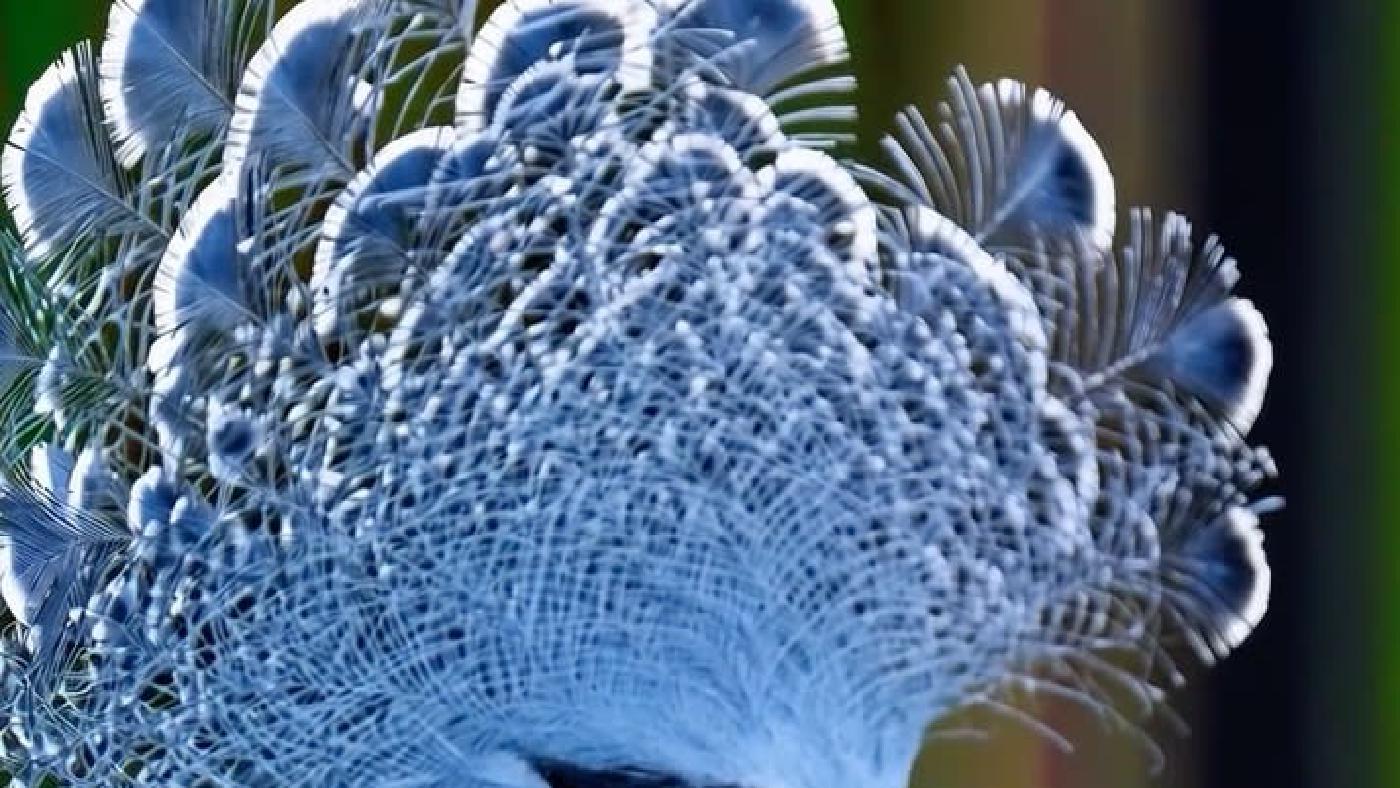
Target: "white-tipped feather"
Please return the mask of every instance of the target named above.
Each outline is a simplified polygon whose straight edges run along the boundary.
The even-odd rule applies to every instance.
[[[1234,505],[1221,513],[1213,523],[1198,525],[1180,548],[1180,553],[1169,560],[1169,579],[1178,584],[1183,596],[1178,600],[1199,627],[1187,633],[1195,640],[1202,657],[1208,659],[1222,657],[1241,645],[1262,620],[1267,609],[1271,591],[1271,571],[1264,550],[1264,537],[1257,511]]]
[[[701,56],[713,57],[712,65],[722,71],[736,88],[764,97],[814,69],[842,64],[848,59],[849,50],[836,6],[831,0],[663,0],[662,6],[674,16],[678,29],[723,34],[726,38],[713,40],[714,53],[698,51]]]
[[[427,128],[403,136],[383,148],[367,168],[359,173],[339,195],[323,221],[321,238],[315,252],[311,288],[316,327],[323,336],[330,336],[340,316],[340,299],[356,286],[359,275],[369,275],[376,283],[396,286],[410,260],[412,233],[426,203],[429,183],[444,154],[451,148],[456,136],[451,128]]]
[[[915,109],[906,110],[897,120],[899,132],[882,143],[894,166],[894,176],[863,168],[865,178],[902,201],[927,205],[957,222],[990,251],[1018,253],[1028,247],[1031,235],[1050,234],[1105,251],[1111,246],[1116,219],[1114,182],[1104,155],[1076,115],[1048,93],[1009,79],[976,87],[962,68],[949,80],[951,98],[939,107],[934,125]]]
[[[656,24],[656,14],[650,3],[618,3],[611,0],[508,0],[494,11],[476,36],[465,66],[457,98],[456,125],[467,132],[482,130],[492,121],[497,103],[515,79],[540,62],[572,55],[579,69],[586,72],[610,72],[624,88],[638,88],[649,84],[652,64],[651,36]]]
[[[820,223],[830,229],[834,236],[846,239],[842,243],[850,258],[847,262],[858,277],[873,281],[877,267],[878,239],[877,215],[874,206],[849,172],[824,153],[804,148],[790,148],[780,153],[771,168],[760,173],[760,177],[768,179],[773,189],[806,201],[818,210]]]
[[[1148,210],[1134,210],[1129,226],[1130,237],[1117,255],[1102,255],[1075,242],[1059,248],[1043,247],[1039,253],[1011,258],[1022,280],[1037,296],[1039,309],[1053,340],[1052,356],[1081,372],[1088,390],[1108,390],[1130,379],[1158,386],[1164,381],[1174,382],[1175,389],[1196,398],[1243,433],[1249,430],[1262,405],[1272,362],[1272,350],[1263,319],[1248,302],[1228,297],[1239,276],[1236,264],[1213,236],[1197,247],[1190,222],[1173,213],[1156,220]]]
[[[114,0],[101,53],[101,93],[117,146],[118,160],[126,167],[134,166],[150,149],[169,141],[177,130],[221,137],[233,109],[233,92],[244,67],[243,56],[254,20],[267,13],[268,0]]]
[[[158,376],[176,362],[190,340],[201,332],[225,330],[233,327],[248,314],[241,289],[235,215],[235,195],[230,178],[225,174],[204,190],[182,222],[159,265],[152,294],[153,314],[158,336],[147,359],[147,367]]]
[[[226,142],[224,172],[239,173],[256,157],[269,166],[297,166],[311,169],[313,178],[336,174],[349,178],[353,173],[353,147],[372,114],[373,89],[362,80],[355,57],[365,55],[366,42],[358,40],[373,0],[320,0],[298,4],[279,20],[269,37],[251,59],[238,92]]]
[[[950,220],[923,206],[914,206],[905,210],[905,218],[913,251],[922,254],[933,254],[964,265],[996,293],[1007,309],[1005,317],[1016,338],[1030,348],[1044,349],[1047,345],[1046,334],[1031,292],[1009,271],[1004,263],[988,254],[967,232]],[[906,307],[917,313],[923,312],[923,307],[912,302]],[[929,294],[918,294],[920,300]]]
[[[977,90],[990,124],[1024,122],[1026,127],[1019,132],[1019,149],[1006,177],[1007,183],[997,211],[979,233],[980,241],[995,236],[1001,227],[1033,226],[1050,230],[1076,229],[1084,233],[1093,247],[1107,250],[1114,237],[1116,218],[1115,184],[1105,156],[1076,114],[1058,99],[1040,88],[1028,93],[1026,85],[1012,80],[1000,80],[994,85],[984,85]],[[1029,114],[1022,122],[1009,115],[1019,110]],[[1013,129],[1003,128],[1002,133],[1010,133]]]
[[[686,86],[687,106],[691,111],[687,116],[676,121],[677,127],[709,130],[724,138],[735,150],[748,157],[769,156],[790,146],[778,119],[767,103],[757,96],[737,89],[713,85],[694,78]]]
[[[125,541],[126,535],[108,526],[86,510],[74,508],[65,502],[70,496],[70,478],[75,464],[72,455],[57,446],[46,444],[34,448],[29,481],[0,483],[0,594],[17,621],[29,627],[30,648],[47,653],[61,640],[70,604],[86,599],[75,588],[83,577],[91,577],[93,568],[109,550]]]
[[[0,160],[0,178],[8,208],[31,253],[37,257],[64,250],[90,233],[115,234],[143,220],[130,209],[103,122],[91,54],[87,46],[79,46],[59,59],[29,89],[23,111],[15,123]]]
[[[1173,380],[1215,408],[1243,433],[1248,433],[1262,408],[1273,361],[1272,347],[1263,317],[1250,302],[1240,299],[1230,299],[1197,314],[1175,331],[1163,348],[1146,363],[1157,373]]]

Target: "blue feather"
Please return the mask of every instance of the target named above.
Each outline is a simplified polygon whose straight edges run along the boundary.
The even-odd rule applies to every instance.
[[[353,174],[356,142],[367,134],[367,124],[373,113],[373,89],[361,78],[361,60],[372,43],[364,40],[362,28],[370,18],[365,4],[349,0],[300,3],[278,21],[269,38],[250,61],[238,93],[225,149],[224,170],[241,176],[247,164],[258,158],[270,166],[298,166],[312,169],[312,179],[335,173],[347,179]]]
[[[233,110],[235,93],[252,45],[267,25],[270,0],[117,0],[113,3],[101,55],[101,91],[117,145],[118,160],[125,166],[132,166],[152,148],[170,140],[177,131],[221,137]]]
[[[712,65],[720,70],[735,88],[766,98],[772,91],[818,68],[843,64],[848,58],[848,48],[836,6],[829,0],[668,0],[666,4],[675,11],[677,28],[695,33],[686,38],[702,57],[713,57]],[[711,46],[704,45],[705,33],[710,33]]]
[[[159,375],[179,359],[197,337],[212,332],[230,329],[248,314],[241,283],[234,195],[228,177],[224,175],[204,190],[186,216],[160,263],[153,292],[153,314],[157,329],[157,337],[148,356],[147,366]]]
[[[28,92],[23,113],[16,122],[0,161],[0,180],[4,188],[7,205],[32,254],[39,258],[95,237],[113,236],[128,232],[160,231],[128,203],[128,188],[117,165],[105,127],[90,48],[81,44],[50,67]]]
[[[516,79],[540,62],[571,55],[581,73],[613,73],[624,86],[640,86],[649,83],[652,64],[650,38],[655,22],[654,11],[648,3],[616,3],[605,0],[509,0],[497,8],[476,36],[463,73],[463,79],[457,98],[457,126],[468,131],[480,131],[493,120],[498,102]]]
[[[1241,299],[1229,299],[1195,315],[1174,331],[1161,349],[1144,363],[1155,373],[1173,380],[1210,404],[1232,423],[1247,431],[1253,424],[1262,407],[1272,362],[1272,348],[1263,318],[1249,302]]]
[[[32,455],[30,483],[7,482],[0,489],[0,585],[6,604],[18,620],[29,627],[30,647],[45,660],[62,640],[69,608],[85,603],[90,589],[82,586],[96,563],[129,540],[129,534],[66,502],[74,459],[56,446],[40,446]]]
[[[1271,588],[1271,573],[1263,549],[1263,536],[1257,510],[1231,506],[1208,524],[1195,526],[1181,545],[1173,547],[1166,563],[1168,578],[1182,594],[1175,601],[1189,609],[1198,630],[1192,633],[1204,641],[1200,644],[1203,657],[1224,656],[1239,645],[1260,622],[1266,610]],[[1266,509],[1276,503],[1267,500],[1261,508]]]
[[[1039,233],[1082,242],[1101,252],[1111,247],[1116,222],[1114,182],[1103,153],[1074,113],[1048,93],[1009,79],[976,87],[961,68],[949,82],[952,98],[938,108],[939,124],[933,127],[920,111],[910,108],[897,118],[899,134],[884,141],[884,148],[895,166],[894,177],[863,168],[867,180],[907,203],[928,205],[958,223],[990,251],[1015,253],[1029,246],[1028,237]]]
[[[341,192],[322,223],[322,237],[316,249],[311,286],[318,332],[329,337],[341,316],[341,300],[358,293],[368,299],[375,286],[389,285],[396,290],[411,259],[413,234],[427,197],[427,186],[441,159],[453,140],[452,129],[430,128],[401,137],[381,150],[372,163]]]

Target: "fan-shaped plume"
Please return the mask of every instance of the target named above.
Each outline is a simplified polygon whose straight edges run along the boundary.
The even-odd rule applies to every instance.
[[[1230,421],[1247,431],[1262,408],[1273,353],[1263,318],[1249,302],[1232,298],[1198,314],[1172,334],[1161,349],[1145,362],[1147,367],[1214,405]]]
[[[133,166],[148,150],[173,138],[177,131],[222,137],[233,110],[235,93],[253,47],[265,36],[270,3],[262,0],[114,0],[101,53],[101,92],[117,146],[118,160],[125,166]]]
[[[82,506],[93,506],[88,494],[91,470],[87,468],[81,476],[73,476],[73,457],[55,446],[36,448],[31,462],[32,486],[9,482],[0,491],[0,586],[6,606],[27,630],[29,648],[39,657],[41,666],[53,663],[56,649],[68,630],[68,610],[85,601],[95,589],[95,570],[130,538],[119,529],[102,522]]]
[[[33,89],[4,158],[4,188],[25,243],[0,237],[0,594],[18,622],[0,645],[0,768],[26,784],[108,786],[904,786],[928,725],[1015,684],[1080,699],[1117,718],[1098,688],[1107,680],[1151,705],[1178,640],[1212,661],[1258,626],[1269,594],[1258,491],[1276,472],[1268,455],[1243,441],[1261,406],[1272,353],[1261,316],[1231,293],[1238,270],[1213,239],[1197,249],[1184,219],[1133,213],[1121,251],[1110,251],[1115,208],[1107,164],[1074,115],[1046,93],[1006,81],[975,88],[960,71],[935,126],[904,114],[890,174],[832,158],[850,118],[845,38],[830,0],[509,0],[474,34],[472,0],[117,1],[98,79],[84,48],[62,59]],[[1104,656],[1141,652],[1142,667]]]
[[[957,222],[993,252],[1023,247],[1029,231],[1082,236],[1093,248],[1106,249],[1112,242],[1115,220],[1115,185],[1102,152],[1075,114],[1044,90],[1032,90],[1010,79],[975,87],[964,70],[949,80],[951,99],[940,105],[932,126],[918,110],[908,109],[897,118],[898,135],[885,140],[885,149],[896,167],[892,177],[866,169],[867,178],[899,199],[932,207]]]
[[[425,210],[429,184],[454,136],[451,129],[428,128],[404,136],[386,146],[369,165],[340,194],[326,215],[315,257],[315,267],[311,281],[318,330],[327,336],[334,332],[341,301],[359,290],[367,301],[389,288],[395,292],[412,261],[416,218]],[[374,292],[376,283],[382,292]]]
[[[366,44],[358,35],[370,22],[374,0],[318,0],[297,5],[281,19],[249,63],[238,92],[225,150],[224,171],[241,176],[248,161],[259,156],[277,164],[306,166],[323,176],[328,173],[353,174],[354,143],[357,135],[367,134],[367,118],[372,112],[372,89],[363,79],[358,58],[365,57]]]
[[[1203,608],[1198,614],[1205,634],[1205,645],[1214,653],[1222,656],[1237,647],[1260,622],[1266,609],[1270,591],[1271,575],[1263,550],[1263,541],[1257,513],[1243,507],[1230,507],[1209,525],[1195,529],[1179,553],[1169,561],[1168,575],[1193,591],[1188,598]]]
[[[1010,257],[1025,282],[1039,297],[1055,347],[1053,355],[1082,373],[1089,387],[1121,386],[1128,380],[1145,380],[1159,386],[1164,380],[1202,399],[1242,432],[1248,432],[1261,408],[1272,361],[1272,348],[1263,319],[1248,302],[1228,297],[1239,277],[1235,261],[1227,256],[1218,240],[1211,237],[1197,250],[1190,222],[1172,213],[1158,221],[1147,211],[1135,211],[1131,218],[1129,239],[1120,254],[1103,256],[1077,242],[1042,241],[1037,251]]]
[[[497,103],[515,80],[541,61],[569,56],[580,73],[610,72],[622,86],[644,86],[649,82],[652,64],[650,39],[655,23],[655,12],[649,3],[617,3],[606,0],[508,0],[495,10],[476,37],[466,64],[457,104],[457,125],[469,131],[482,128],[494,114]]]
[[[147,220],[132,211],[126,199],[127,185],[113,157],[112,148],[105,129],[92,56],[88,47],[79,46],[52,65],[27,93],[24,111],[14,126],[0,162],[7,205],[32,254],[39,257],[63,251],[92,231],[113,232]]]
[[[664,4],[675,10],[679,40],[701,57],[713,57],[712,63],[736,89],[766,98],[777,88],[816,69],[843,64],[849,53],[837,10],[831,0],[773,0],[758,7],[742,0],[665,0]],[[710,43],[703,40],[706,33],[711,37]]]
[[[231,178],[223,177],[207,188],[195,202],[169,246],[157,272],[153,290],[153,315],[158,334],[147,362],[157,375],[167,369],[184,350],[187,344],[202,334],[233,329],[249,311],[244,308],[236,234],[235,199]]]

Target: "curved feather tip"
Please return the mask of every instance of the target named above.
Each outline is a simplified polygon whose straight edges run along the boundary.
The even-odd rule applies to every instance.
[[[465,64],[457,98],[457,127],[466,131],[480,131],[492,121],[498,104],[515,79],[543,61],[571,56],[581,73],[611,72],[623,87],[642,87],[650,82],[652,63],[651,35],[657,20],[651,3],[618,3],[607,0],[509,0],[496,8],[478,33]]]
[[[1192,535],[1182,549],[1181,562],[1189,576],[1186,586],[1194,616],[1199,618],[1200,634],[1208,653],[1221,657],[1238,647],[1261,622],[1268,606],[1271,588],[1271,572],[1263,547],[1264,540],[1258,515],[1253,509],[1231,506],[1213,523]]]
[[[1178,329],[1167,343],[1147,364],[1158,373],[1175,381],[1216,408],[1243,433],[1252,427],[1263,406],[1273,359],[1273,352],[1264,318],[1248,300],[1229,299],[1194,316]]]

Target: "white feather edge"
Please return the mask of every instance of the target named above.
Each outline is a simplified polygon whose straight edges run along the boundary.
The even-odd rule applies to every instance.
[[[751,142],[750,149],[740,151],[746,155],[756,151],[782,151],[789,143],[779,121],[767,102],[755,95],[736,89],[708,83],[691,75],[686,81],[684,93],[688,102],[703,112],[709,112],[711,101],[727,102],[735,115],[742,119],[742,127],[758,139]]]
[[[124,86],[127,80],[125,54],[132,46],[136,26],[150,0],[114,0],[111,7],[105,36],[101,49],[99,63],[99,86],[106,117],[110,125],[118,162],[124,167],[133,168],[152,146],[153,141],[146,139],[132,120],[130,107]],[[187,2],[201,2],[204,0],[187,0]]]
[[[780,153],[772,166],[759,173],[760,181],[771,187],[784,176],[804,176],[813,178],[827,185],[840,202],[849,218],[852,241],[851,272],[867,282],[873,282],[878,256],[878,218],[874,206],[850,173],[824,152],[795,146]]]
[[[843,63],[849,56],[849,47],[838,9],[832,0],[797,0],[798,7],[805,11],[811,23],[811,27],[816,36],[813,41],[816,45],[814,52],[816,59],[815,65],[819,67]]]
[[[793,0],[793,5],[806,16],[812,36],[807,40],[813,57],[806,68],[817,68],[837,65],[848,60],[850,52],[838,9],[832,0]],[[660,0],[659,5],[667,15],[683,13],[687,8],[705,0]],[[762,92],[775,87],[774,85],[745,86]],[[750,5],[762,5],[773,0],[756,0]],[[792,78],[796,74],[787,74],[782,79]],[[764,56],[770,56],[777,53],[760,53]]]
[[[75,85],[79,79],[77,57],[73,50],[61,55],[31,86],[27,92],[23,110],[15,122],[4,150],[0,154],[0,181],[12,218],[25,241],[26,247],[35,257],[44,257],[53,250],[51,241],[38,237],[36,233],[36,215],[28,197],[28,184],[24,169],[25,159],[38,131],[37,120],[43,109],[50,101],[61,100],[60,94]]]
[[[1253,572],[1254,581],[1248,596],[1236,617],[1219,629],[1220,642],[1214,644],[1221,654],[1239,647],[1261,622],[1267,610],[1271,592],[1272,575],[1264,549],[1264,538],[1257,513],[1251,509],[1240,507],[1232,507],[1221,516],[1226,520],[1224,527],[1244,545],[1247,561]]]
[[[257,119],[260,115],[269,79],[284,52],[294,45],[299,35],[308,29],[322,22],[338,22],[359,11],[364,5],[364,0],[316,0],[298,4],[279,19],[268,38],[258,49],[247,66],[235,100],[234,112],[230,120],[225,146],[223,170],[229,173],[240,173],[251,151]],[[360,85],[355,93],[368,95],[368,86]],[[325,53],[325,57],[333,57],[335,53]]]
[[[152,308],[157,337],[149,349],[146,366],[158,378],[170,371],[177,360],[184,343],[186,331],[180,320],[178,304],[183,271],[196,244],[210,223],[221,212],[229,208],[236,198],[230,175],[226,172],[203,190],[183,218],[180,225],[166,249],[158,266],[152,296]]]
[[[315,249],[311,285],[313,315],[317,332],[324,336],[333,332],[338,315],[337,303],[340,291],[340,284],[348,273],[337,266],[336,247],[345,236],[348,228],[348,218],[356,207],[364,191],[380,172],[401,157],[413,152],[427,150],[444,155],[450,150],[456,138],[455,130],[447,127],[433,127],[418,130],[392,141],[377,153],[372,162],[343,189],[329,209],[322,224],[322,236]]]
[[[1031,121],[1058,129],[1061,139],[1069,148],[1077,153],[1088,169],[1094,201],[1092,221],[1087,229],[1089,241],[1100,250],[1107,250],[1112,244],[1116,227],[1116,187],[1114,178],[1104,153],[1075,112],[1069,109],[1063,101],[1042,88],[1031,90],[1023,83],[1009,78],[977,88],[980,95],[989,99],[994,92],[996,105],[1004,106],[1025,100]]]
[[[490,123],[486,103],[489,89],[506,87],[492,84],[492,75],[506,38],[529,14],[554,8],[571,8],[599,13],[616,19],[623,32],[622,55],[614,76],[624,89],[641,88],[650,83],[652,63],[651,39],[657,23],[656,10],[650,2],[618,2],[614,0],[507,0],[494,11],[475,36],[464,66],[456,100],[456,125],[465,132],[480,132]]]
[[[27,588],[20,577],[20,568],[15,563],[15,551],[8,539],[0,539],[0,597],[18,622],[26,626],[31,625],[38,606],[48,593],[48,588]],[[29,479],[46,494],[60,500],[67,494],[74,465],[73,457],[60,447],[52,444],[42,444],[31,450],[29,461]]]
[[[126,52],[131,46],[137,21],[149,0],[113,0],[99,60],[99,86],[107,119],[111,126],[118,162],[126,167],[134,166],[145,154],[149,146],[133,122],[124,87],[126,79]]]
[[[756,196],[760,188],[757,178],[745,166],[738,153],[722,137],[706,132],[691,132],[659,138],[647,143],[636,154],[634,163],[628,168],[623,186],[604,203],[590,231],[588,243],[598,249],[607,248],[619,226],[630,220],[630,207],[639,194],[645,194],[645,183],[674,157],[689,154],[705,155],[728,176],[733,178],[750,196]]]
[[[942,248],[956,250],[956,259],[965,264],[987,285],[1007,307],[1008,324],[1018,340],[1027,347],[1041,352],[1033,355],[1041,358],[1048,342],[1043,323],[1031,292],[998,260],[985,251],[972,236],[954,222],[926,206],[918,205],[907,209],[909,224],[917,244],[920,239],[937,242]],[[1042,376],[1047,373],[1041,367],[1037,373]]]

